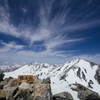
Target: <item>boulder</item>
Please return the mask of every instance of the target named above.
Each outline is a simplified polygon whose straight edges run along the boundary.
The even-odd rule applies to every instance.
[[[47,79],[43,79],[43,83],[46,84],[50,84],[51,83],[50,78],[45,78]]]
[[[9,84],[4,85],[3,89],[7,88],[13,86],[11,87],[16,86],[16,88],[19,84],[18,82],[17,84],[17,79],[10,79],[8,83]]]
[[[15,79],[12,77],[8,77],[10,78],[6,78],[3,80],[8,82],[12,79]]]
[[[18,87],[19,90],[25,90],[26,89],[32,91],[32,89],[31,85],[28,84],[30,83],[22,82]]]
[[[0,89],[3,89],[3,86],[7,84],[7,82],[5,81],[1,81],[0,84]]]
[[[99,94],[89,89],[82,85],[77,83],[78,84],[72,84],[76,86],[76,88],[73,88],[71,89],[78,92],[78,98],[81,100],[100,100],[100,98]]]
[[[12,95],[13,94],[11,94],[7,96],[6,99],[7,100],[15,100]]]
[[[13,96],[14,100],[34,100],[34,97],[32,96],[30,91],[26,89],[25,90],[21,90],[16,93],[17,94]],[[9,98],[9,100],[10,100],[10,99]]]
[[[38,78],[38,76],[34,76],[36,77],[33,77],[33,81],[35,84],[35,82]]]
[[[42,84],[43,82],[43,80],[38,78],[36,75],[34,78],[33,76],[33,84]]]
[[[19,86],[19,82],[18,84],[17,80],[15,80],[11,83],[11,87],[18,86]]]
[[[57,94],[53,96],[53,99],[56,100],[74,100],[71,94],[67,92],[64,92]]]
[[[33,82],[32,84],[29,85],[33,88],[34,86]]]
[[[34,84],[33,92],[32,96],[34,96],[34,100],[52,100],[51,95],[51,89],[49,84]]]
[[[94,94],[92,94],[88,95],[85,99],[86,100],[100,100],[100,97],[99,96]]]
[[[79,90],[78,93],[78,98],[81,100],[100,100],[100,98],[98,94],[98,93],[92,91],[88,89],[84,90]]]
[[[48,84],[49,83],[50,85],[51,81],[50,78],[46,78]]]
[[[96,73],[94,77],[97,81],[99,85],[100,83],[100,64],[97,70],[96,69]]]
[[[17,89],[17,87],[10,87],[6,88],[2,90],[1,89],[0,98],[5,98],[9,95],[12,94],[10,95],[14,95],[16,93]]]
[[[4,75],[3,73],[0,73],[0,82],[3,81]]]
[[[50,78],[43,79],[39,79],[37,76],[33,78],[34,82],[33,80],[33,84],[50,84],[51,83]]]

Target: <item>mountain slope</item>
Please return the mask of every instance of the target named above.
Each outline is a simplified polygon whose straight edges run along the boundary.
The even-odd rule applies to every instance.
[[[10,65],[0,65],[0,73],[9,72],[13,71],[21,67],[23,65],[17,64],[14,64]]]
[[[90,89],[100,94],[100,83],[99,85],[100,74],[99,65],[96,64],[88,61],[86,61],[82,59],[77,59],[70,61],[62,65],[52,65],[50,66],[49,64],[43,63],[40,64],[36,62],[32,63],[28,65],[26,65],[12,72],[6,73],[5,74],[5,78],[11,76],[15,78],[19,77],[18,76],[18,75],[22,75],[26,74],[28,75],[32,74],[34,76],[38,75],[41,79],[45,78],[50,77],[51,81],[51,83],[52,93],[55,94],[66,91],[70,93],[71,93],[75,100],[80,100],[77,97],[77,92],[74,91],[70,88],[74,87],[76,87],[71,84],[77,83],[81,84]]]

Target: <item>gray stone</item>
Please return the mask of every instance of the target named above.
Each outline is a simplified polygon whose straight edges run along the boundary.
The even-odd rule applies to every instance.
[[[9,94],[6,98],[6,100],[15,100],[12,95],[13,94]]]
[[[7,82],[5,81],[1,81],[0,84],[0,89],[3,89],[3,86],[7,84]]]
[[[51,83],[50,78],[45,78],[47,79],[43,79],[43,84],[50,84]]]
[[[33,89],[33,93],[32,96],[34,96],[34,100],[52,100],[51,95],[51,89],[49,84],[35,84]]]
[[[78,91],[78,98],[81,100],[100,100],[100,98],[98,94],[88,89],[84,91],[85,90],[82,90]]]
[[[12,83],[17,81],[17,79],[10,79],[8,82],[8,84],[4,85],[3,89],[7,88],[12,86]],[[17,84],[17,86],[18,86],[18,85]]]
[[[11,83],[11,87],[18,86],[19,86],[19,83],[16,81],[15,81]]]
[[[46,78],[48,84],[49,83],[50,85],[51,81],[50,78]]]
[[[6,78],[3,80],[8,82],[12,79],[15,79],[12,77],[8,77],[10,78]]]
[[[16,95],[14,95],[13,99],[14,97],[14,100],[33,100],[34,98],[31,94],[29,90],[25,89],[26,90],[21,90],[16,93]]]
[[[33,82],[32,84],[30,84],[33,89],[34,86]]]
[[[78,84],[72,84],[74,85],[78,88],[73,88],[71,89],[78,92],[78,98],[81,100],[100,100],[100,98],[99,94],[89,89],[82,85],[77,83]]]
[[[2,73],[0,73],[0,82],[3,81],[4,74]]]
[[[97,81],[99,85],[100,83],[100,65],[96,71],[96,73],[94,77]]]
[[[17,88],[20,90],[25,90],[26,89],[32,91],[32,87],[27,83],[26,82],[22,82],[20,86]]]
[[[2,90],[1,89],[0,98],[5,98],[9,95],[12,94],[10,95],[14,95],[16,93],[17,89],[17,87],[10,87],[6,88]]]
[[[74,100],[71,94],[67,92],[64,92],[57,94],[53,96],[53,99],[56,100]]]

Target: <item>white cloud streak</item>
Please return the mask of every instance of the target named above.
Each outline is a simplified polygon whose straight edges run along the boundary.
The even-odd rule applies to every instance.
[[[68,44],[68,45],[73,43],[74,44],[78,42],[81,42],[85,40],[84,38],[75,38],[67,37],[68,34],[70,34],[70,32],[73,32],[78,30],[91,28],[96,26],[100,24],[100,20],[99,19],[92,21],[88,22],[90,21],[85,22],[84,20],[94,14],[93,12],[88,15],[84,18],[76,22],[77,19],[85,13],[82,13],[80,14],[76,17],[72,20],[69,17],[69,12],[71,11],[71,7],[68,8],[69,0],[66,3],[66,0],[63,0],[61,3],[61,7],[65,6],[64,7],[64,9],[61,13],[57,13],[51,21],[49,21],[50,13],[51,15],[52,6],[54,2],[54,0],[51,0],[50,2],[45,1],[45,6],[42,5],[40,1],[40,8],[38,12],[37,11],[37,15],[40,19],[40,25],[36,28],[32,27],[34,26],[29,26],[23,23],[19,23],[19,26],[17,27],[9,22],[10,18],[9,9],[7,2],[5,4],[7,5],[4,7],[0,6],[0,34],[4,34],[12,36],[19,38],[21,38],[24,40],[29,40],[29,46],[31,46],[32,47],[34,42],[37,41],[44,41],[44,44],[41,44],[46,47],[46,50],[41,52],[28,51],[22,50],[26,46],[22,45],[19,45],[13,42],[6,43],[1,41],[0,43],[3,45],[4,45],[4,47],[0,49],[0,54],[3,59],[6,59],[10,57],[8,56],[12,56],[11,60],[12,58],[12,61],[14,56],[15,56],[14,60],[18,60],[16,59],[23,60],[29,59],[31,62],[31,59],[37,58],[37,59],[41,58],[41,60],[44,56],[44,59],[48,59],[47,62],[53,61],[57,62],[58,59],[58,61],[62,60],[55,57],[69,57],[68,58],[67,60],[72,58],[70,56],[73,56],[73,53],[72,53],[62,54],[66,52],[64,51],[53,51],[53,49],[58,47],[64,44]],[[96,59],[100,59],[99,58],[98,54],[94,56],[91,57],[87,55],[80,55],[79,57],[82,57],[88,59],[93,59],[93,57]],[[27,13],[27,8],[21,8],[21,10],[25,13]],[[54,61],[49,58],[50,57],[54,57],[55,60]],[[62,37],[63,32],[66,32],[66,37],[64,34]],[[78,57],[79,56],[74,56],[73,59],[74,58]],[[65,58],[62,62],[65,61],[67,59]],[[73,52],[76,50],[72,50],[72,52]],[[91,3],[90,1],[89,5]],[[10,52],[9,54],[7,53]],[[69,24],[66,24],[67,23]],[[77,52],[77,49],[76,51]]]
[[[15,52],[24,48],[26,46],[22,45],[19,45],[14,42],[6,43],[1,41],[0,43],[3,45],[3,48],[0,48],[0,52]]]
[[[8,67],[9,63],[7,63],[10,61],[24,62],[25,61],[29,63],[35,61],[42,62],[46,62],[52,64],[59,63],[57,64],[62,63],[64,63],[70,60],[74,59],[81,58],[85,60],[88,60],[99,64],[100,58],[100,54],[92,55],[86,54],[82,55],[78,55],[74,56],[73,52],[77,52],[80,50],[66,51],[67,52],[62,51],[58,51],[54,52],[50,49],[50,50],[43,51],[41,52],[36,52],[38,53],[31,51],[21,50],[26,46],[22,45],[17,45],[16,43],[12,42],[8,43],[8,44],[4,42],[0,41],[2,42],[0,42],[3,46],[4,47],[0,49],[0,61],[7,60],[5,61],[9,61],[3,64],[7,65],[5,64],[7,64]]]
[[[58,34],[58,35],[64,31],[66,31],[67,34],[69,31],[73,31],[81,29],[86,29],[90,27],[94,27],[94,23],[96,25],[100,23],[100,21],[99,20],[85,23],[84,24],[82,20],[82,22],[78,22],[73,24],[73,22],[71,25],[67,25],[62,27],[62,26],[65,22],[66,20],[66,16],[68,16],[69,11],[70,13],[71,8],[68,8],[67,7],[68,4],[67,2],[66,5],[67,4],[64,9],[62,13],[58,13],[51,22],[48,22],[48,19],[50,15],[52,5],[54,1],[49,2],[49,3],[45,1],[46,5],[45,8],[41,3],[40,6],[40,13],[39,11],[38,15],[40,19],[40,27],[39,27],[35,30],[34,31],[29,28],[30,27],[32,26],[27,26],[24,28],[22,28],[20,31],[20,27],[23,27],[23,24],[21,24],[20,22],[19,27],[15,27],[14,25],[9,23],[9,17],[10,19],[9,11],[6,11],[6,8],[5,8],[1,6],[0,5],[0,10],[2,18],[2,19],[1,18],[0,20],[1,24],[0,22],[0,32],[2,32],[4,34],[10,35],[16,37],[24,37],[26,39],[30,40],[31,44],[32,45],[35,41],[39,41],[44,40],[46,42],[47,42],[46,40],[54,39],[56,37],[52,37],[53,34]],[[64,4],[65,6],[65,1],[62,1],[62,7]],[[66,12],[66,7],[68,9],[67,10]],[[3,21],[1,21],[1,20],[3,19]],[[27,29],[25,28],[27,27]],[[6,4],[7,6],[7,3]]]

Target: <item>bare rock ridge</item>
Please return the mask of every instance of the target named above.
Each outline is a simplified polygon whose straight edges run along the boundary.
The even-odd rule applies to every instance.
[[[2,82],[3,83],[4,83],[2,87],[0,87],[1,91],[0,89],[0,100],[52,100],[52,97],[50,85],[50,81],[47,80],[49,79],[45,80],[47,79],[41,80],[43,79],[38,79],[38,77],[34,77],[34,81],[31,83],[26,83],[23,79],[23,82],[21,84],[16,81],[18,80],[11,77],[10,77],[8,78],[7,78],[0,82],[0,86]]]
[[[46,63],[39,63],[35,62],[27,65],[25,65],[18,69],[12,72],[5,72],[4,75],[5,73],[4,79],[8,78],[9,80],[9,77],[13,77],[15,80],[18,76],[19,75],[32,75],[37,77],[38,75],[38,82],[37,80],[36,82],[34,78],[34,86],[31,83],[31,86],[33,86],[35,91],[37,91],[36,95],[34,92],[34,96],[39,95],[38,92],[41,87],[47,88],[49,86],[43,85],[42,86],[41,82],[45,82],[45,84],[51,81],[51,83],[49,83],[51,90],[52,95],[54,100],[100,100],[99,98],[100,92],[100,65],[96,64],[92,62],[86,61],[82,59],[74,59],[76,60],[69,61],[64,64],[56,65],[57,64],[51,65],[50,65]],[[6,86],[6,82],[2,83],[3,84]],[[66,98],[67,98],[70,97],[70,99],[64,99]],[[36,86],[38,84],[40,84],[41,85]],[[89,99],[92,97],[94,99]],[[43,91],[46,91],[44,88]],[[43,94],[41,93],[40,93],[41,95]],[[44,97],[43,100],[45,100]],[[35,85],[36,87],[34,87]],[[58,99],[59,97],[60,99]],[[62,97],[63,99],[61,99]],[[47,81],[48,79],[48,82]],[[84,87],[86,88],[83,88]],[[82,88],[84,89],[81,89]]]
[[[63,92],[53,95],[52,96],[51,86],[50,88],[50,83],[51,83],[49,78],[47,79],[39,79],[37,76],[33,78],[35,80],[31,83],[26,83],[25,79],[24,81],[23,79],[22,83],[18,83],[17,81],[18,80],[11,77],[7,78],[0,82],[0,100],[75,100],[72,95],[68,92]],[[70,86],[73,91],[77,91],[78,93],[78,98],[81,100],[100,100],[100,98],[99,94],[91,90],[80,84],[76,83],[74,84],[70,84]],[[2,88],[1,86],[2,84]]]

